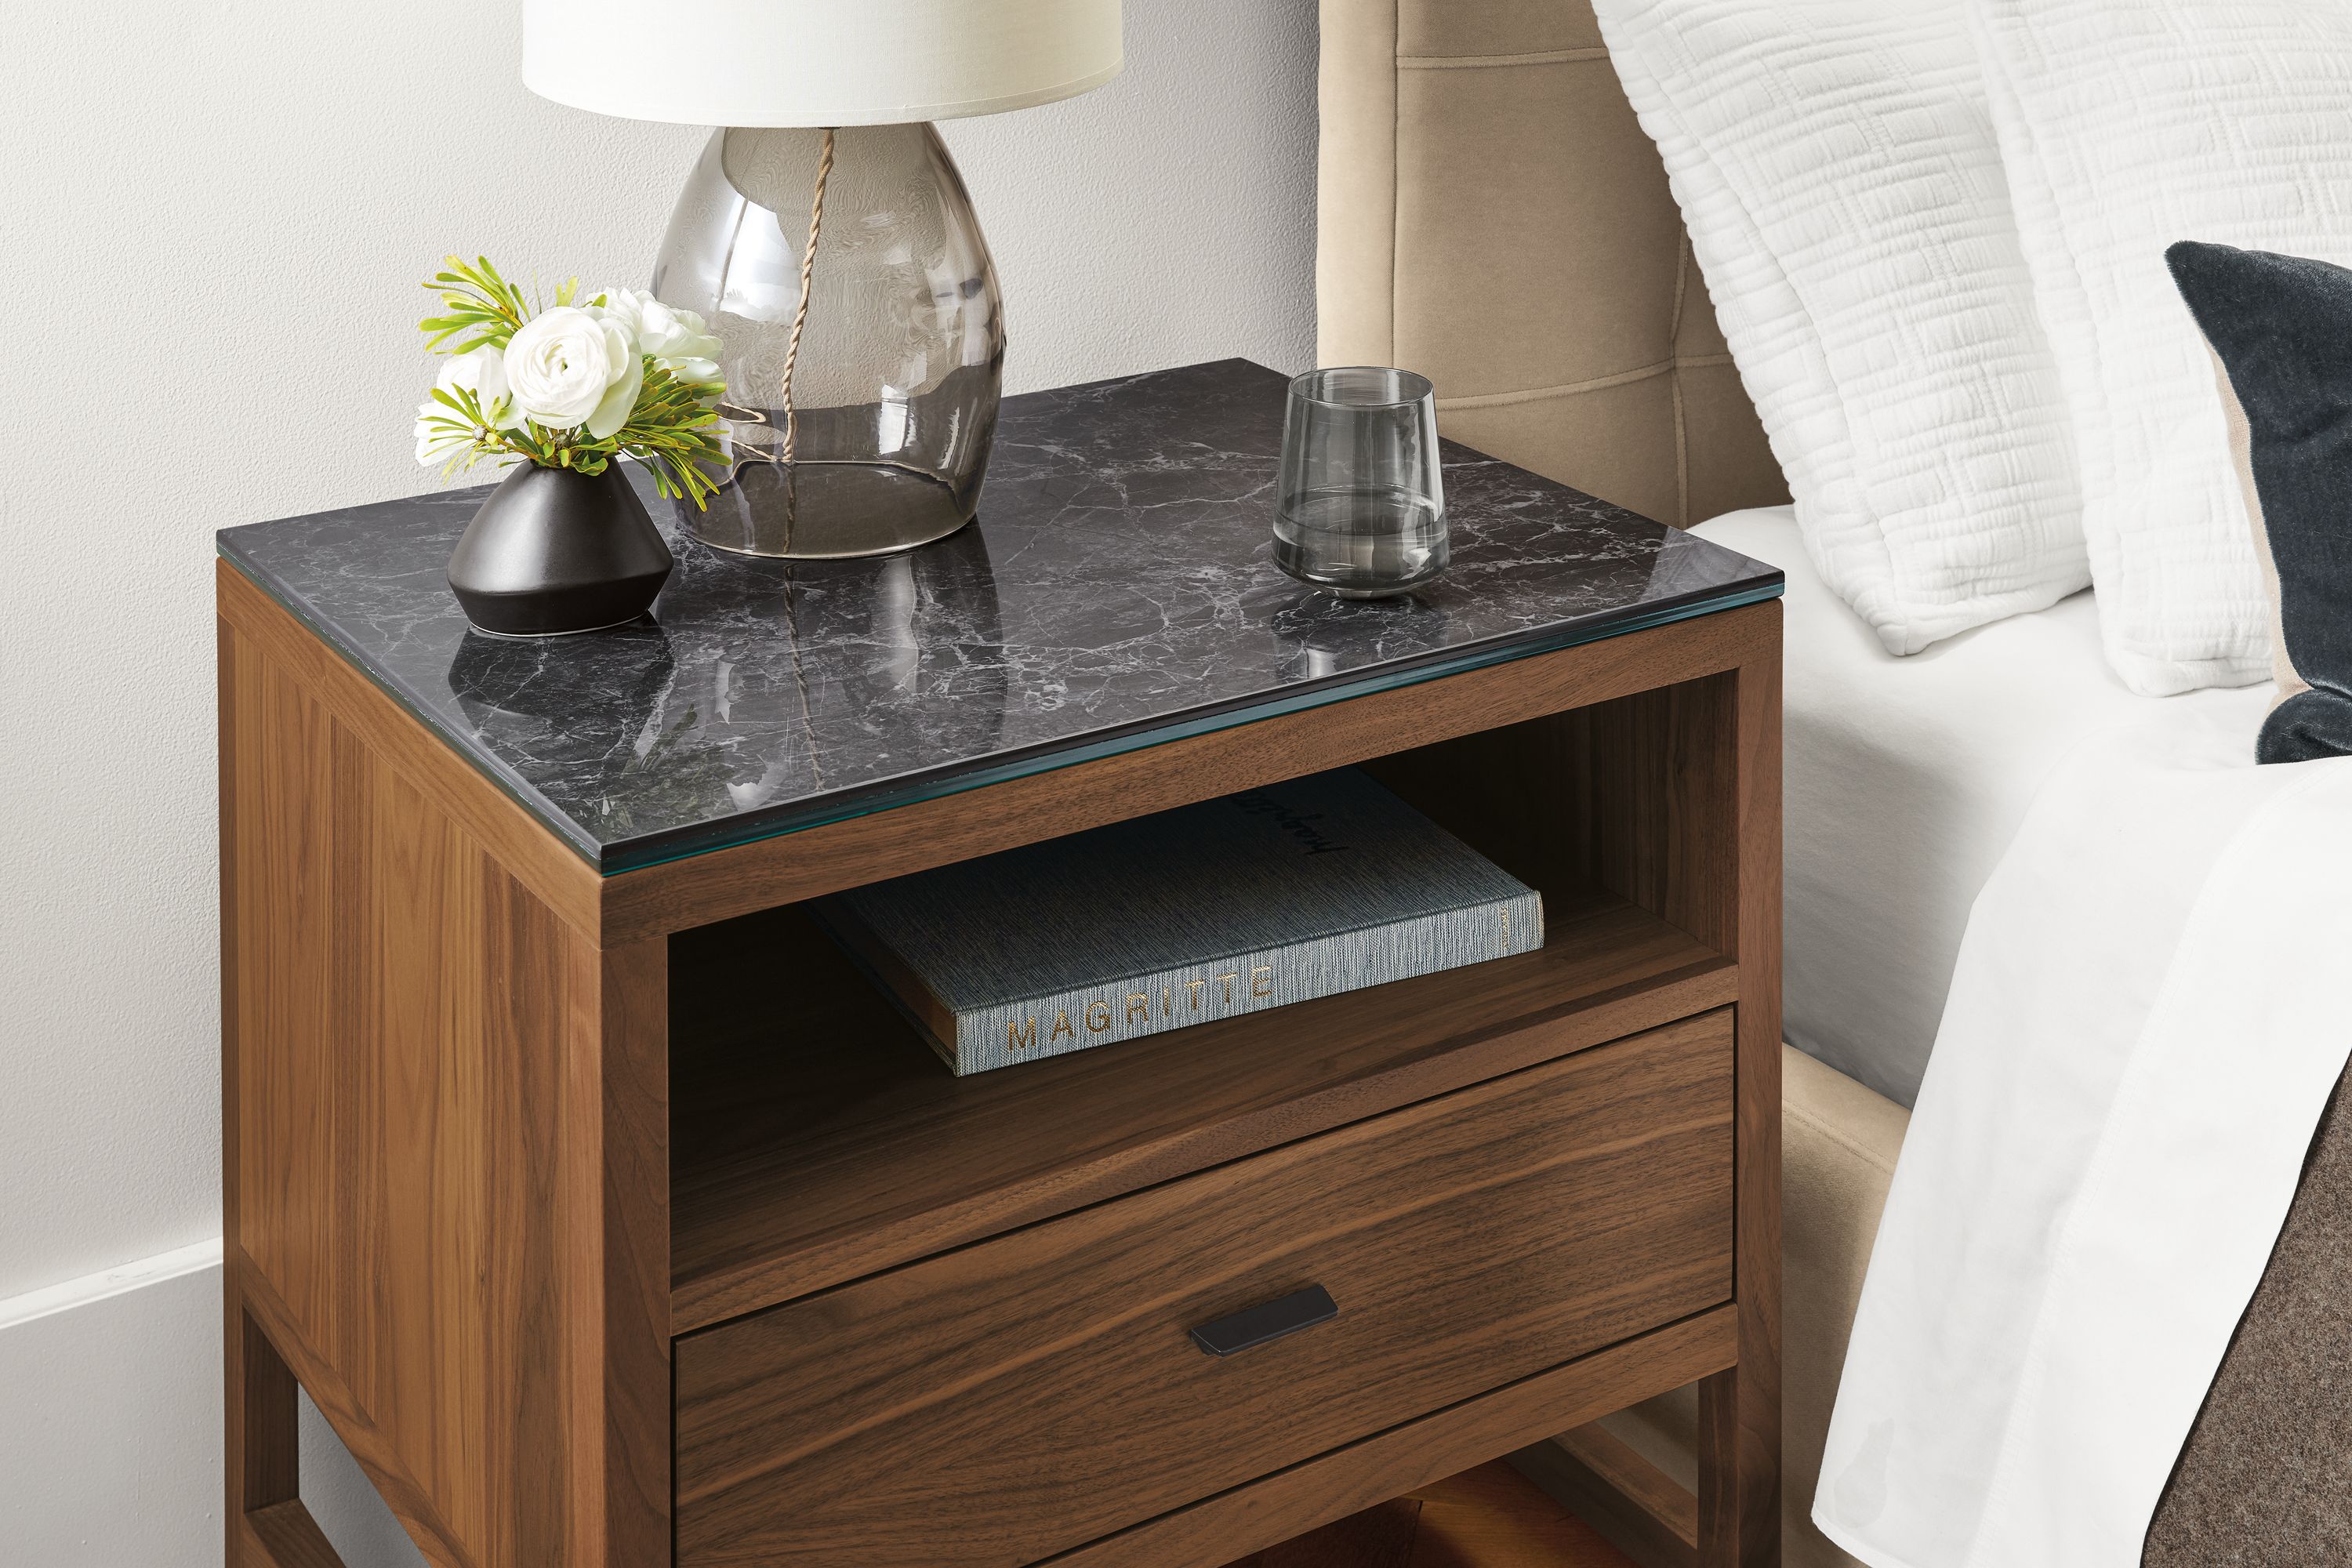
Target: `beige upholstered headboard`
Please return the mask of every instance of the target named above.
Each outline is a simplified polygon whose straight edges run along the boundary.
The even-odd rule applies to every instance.
[[[1787,500],[1784,483],[1728,357],[1654,147],[1640,130],[1603,49],[1589,0],[1323,0],[1318,290],[1320,363],[1399,364],[1432,378],[1447,435],[1659,520],[1685,526],[1730,509]]]

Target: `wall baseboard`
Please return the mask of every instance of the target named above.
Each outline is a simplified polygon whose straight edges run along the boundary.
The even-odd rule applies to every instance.
[[[164,1284],[188,1274],[219,1267],[223,1255],[223,1239],[215,1237],[0,1300],[0,1332],[60,1312],[96,1304],[148,1286]]]
[[[218,1568],[222,1552],[221,1241],[214,1238],[0,1301],[0,1561],[58,1568]],[[307,1398],[302,1406],[302,1491],[306,1502],[350,1568],[423,1568],[424,1561]]]

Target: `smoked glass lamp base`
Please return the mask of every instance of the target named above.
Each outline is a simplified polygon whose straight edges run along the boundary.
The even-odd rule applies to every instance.
[[[677,512],[687,532],[715,547],[767,556],[812,559],[882,554],[912,548],[958,531],[973,517],[995,428],[1004,347],[1000,296],[987,245],[953,160],[929,124],[805,129],[729,129],[716,132],[680,196],[656,268],[652,291],[665,302],[701,312],[719,339],[732,459],[725,483],[703,510],[681,501]]]

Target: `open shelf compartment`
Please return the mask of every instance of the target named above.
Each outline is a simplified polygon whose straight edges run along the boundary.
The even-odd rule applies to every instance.
[[[1728,956],[1696,935],[1709,911],[1676,908],[1678,839],[1710,828],[1706,782],[1671,742],[1720,697],[1701,681],[1381,758],[1367,770],[1546,897],[1547,944],[1540,951],[960,1079],[797,905],[683,932],[671,942],[673,1331],[685,1332],[1736,1000],[1738,976]]]

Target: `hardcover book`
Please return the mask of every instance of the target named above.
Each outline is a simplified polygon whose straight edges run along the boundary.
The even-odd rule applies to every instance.
[[[956,1074],[969,1074],[1529,951],[1543,944],[1541,898],[1358,770],[1347,769],[1269,786],[884,882],[815,902],[816,917],[912,1017]]]

